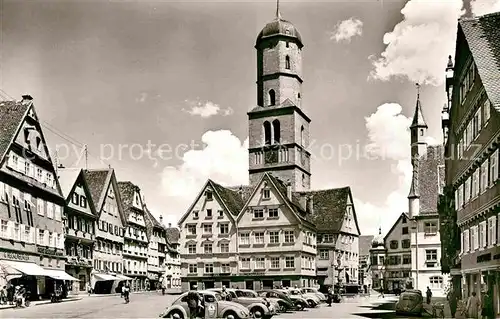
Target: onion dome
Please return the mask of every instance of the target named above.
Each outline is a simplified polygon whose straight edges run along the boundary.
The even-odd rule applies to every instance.
[[[379,228],[379,233],[377,237],[376,235],[372,242],[372,248],[384,247],[384,238],[381,233],[381,228]]]
[[[256,41],[256,47],[264,40],[271,37],[279,36],[288,37],[293,41],[294,40],[298,43],[299,47],[303,47],[301,36],[295,26],[290,22],[281,18],[281,15],[279,9],[279,0],[277,4],[276,18],[272,21],[266,24],[266,25],[259,34]]]

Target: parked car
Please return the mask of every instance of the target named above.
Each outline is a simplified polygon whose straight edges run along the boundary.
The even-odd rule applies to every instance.
[[[285,289],[280,289],[277,291],[279,291],[285,294],[294,301],[296,309],[299,310],[303,310],[306,308],[310,308],[311,306],[308,299],[300,294],[292,294],[289,290]]]
[[[287,291],[289,291],[291,295],[297,295],[301,296],[308,301],[309,308],[313,308],[320,304],[321,303],[319,298],[315,295],[317,294],[309,293],[303,293],[300,289],[296,288],[288,288]]]
[[[273,298],[269,298],[260,296],[256,291],[248,289],[238,289],[243,292],[247,295],[247,296],[255,298],[261,298],[265,301],[267,306],[274,310],[275,313],[279,312],[280,308],[280,306],[277,300]]]
[[[261,291],[257,291],[257,293],[260,297],[265,298],[269,300],[275,301],[278,305],[279,307],[278,311],[280,312],[284,312],[289,311],[295,309],[295,306],[293,300],[285,294],[276,290],[259,290]]]
[[[263,298],[249,294],[246,290],[238,289],[226,289],[227,293],[229,293],[231,297],[231,301],[239,304],[247,308],[250,312],[250,317],[261,318],[270,318],[276,314],[276,310],[272,304],[268,301]],[[222,292],[222,288],[213,288],[209,291],[214,291],[219,293]]]
[[[396,314],[401,315],[406,315],[421,316],[424,310],[423,303],[423,298],[421,290],[407,290],[401,294],[398,301],[395,306]]]
[[[215,305],[216,315],[212,316],[215,318],[238,319],[245,319],[250,318],[250,313],[246,307],[234,302],[223,300],[219,293],[211,291],[197,291],[202,296],[206,306],[210,306]],[[161,318],[184,319],[191,318],[187,300],[188,291],[178,297],[178,298],[158,316]]]
[[[325,295],[321,292],[318,289],[309,287],[305,287],[300,289],[303,294],[313,294],[317,296],[321,302],[326,302],[327,299]]]

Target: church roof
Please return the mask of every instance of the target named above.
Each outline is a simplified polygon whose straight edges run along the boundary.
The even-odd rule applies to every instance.
[[[256,41],[256,47],[264,40],[271,37],[277,36],[281,36],[288,37],[297,41],[300,47],[303,47],[301,35],[295,26],[289,21],[285,20],[278,16],[276,19],[266,24],[262,30],[259,34]]]
[[[487,95],[495,109],[500,112],[500,79],[498,71],[500,64],[500,12],[494,13],[472,18],[466,18],[459,20],[459,28],[462,30],[477,67],[478,72],[485,89]]]

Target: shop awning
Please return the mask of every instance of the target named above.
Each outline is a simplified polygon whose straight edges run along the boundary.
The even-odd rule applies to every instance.
[[[92,275],[94,276],[96,281],[111,281],[120,280],[116,277],[108,274],[97,273]]]
[[[7,266],[12,268],[26,275],[37,276],[48,276],[46,270],[39,266],[34,263],[6,260],[0,260],[0,263]]]
[[[116,277],[120,280],[133,280],[133,279],[124,275],[118,274],[116,274],[115,277]]]
[[[47,276],[48,276],[55,279],[62,280],[75,281],[79,281],[79,279],[77,279],[68,274],[64,271],[63,270],[45,269],[46,273],[47,271]]]

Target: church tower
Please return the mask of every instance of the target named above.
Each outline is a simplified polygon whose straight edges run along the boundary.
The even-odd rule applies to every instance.
[[[257,106],[248,112],[249,130],[249,169],[250,185],[254,186],[265,172],[271,173],[283,181],[290,183],[293,191],[305,191],[310,189],[311,175],[310,171],[309,134],[309,126],[311,121],[301,108],[302,92],[302,53],[303,43],[299,33],[292,23],[281,18],[278,0],[275,19],[264,27],[257,38],[255,47],[257,51]]]
[[[419,190],[419,158],[427,153],[427,144],[426,140],[428,127],[425,121],[420,100],[420,88],[418,83],[417,85],[417,100],[414,114],[412,122],[410,126],[411,144],[411,161],[413,170],[411,186],[408,197],[409,205],[409,217],[411,219],[418,215],[420,211],[420,205],[419,201],[420,197]]]

